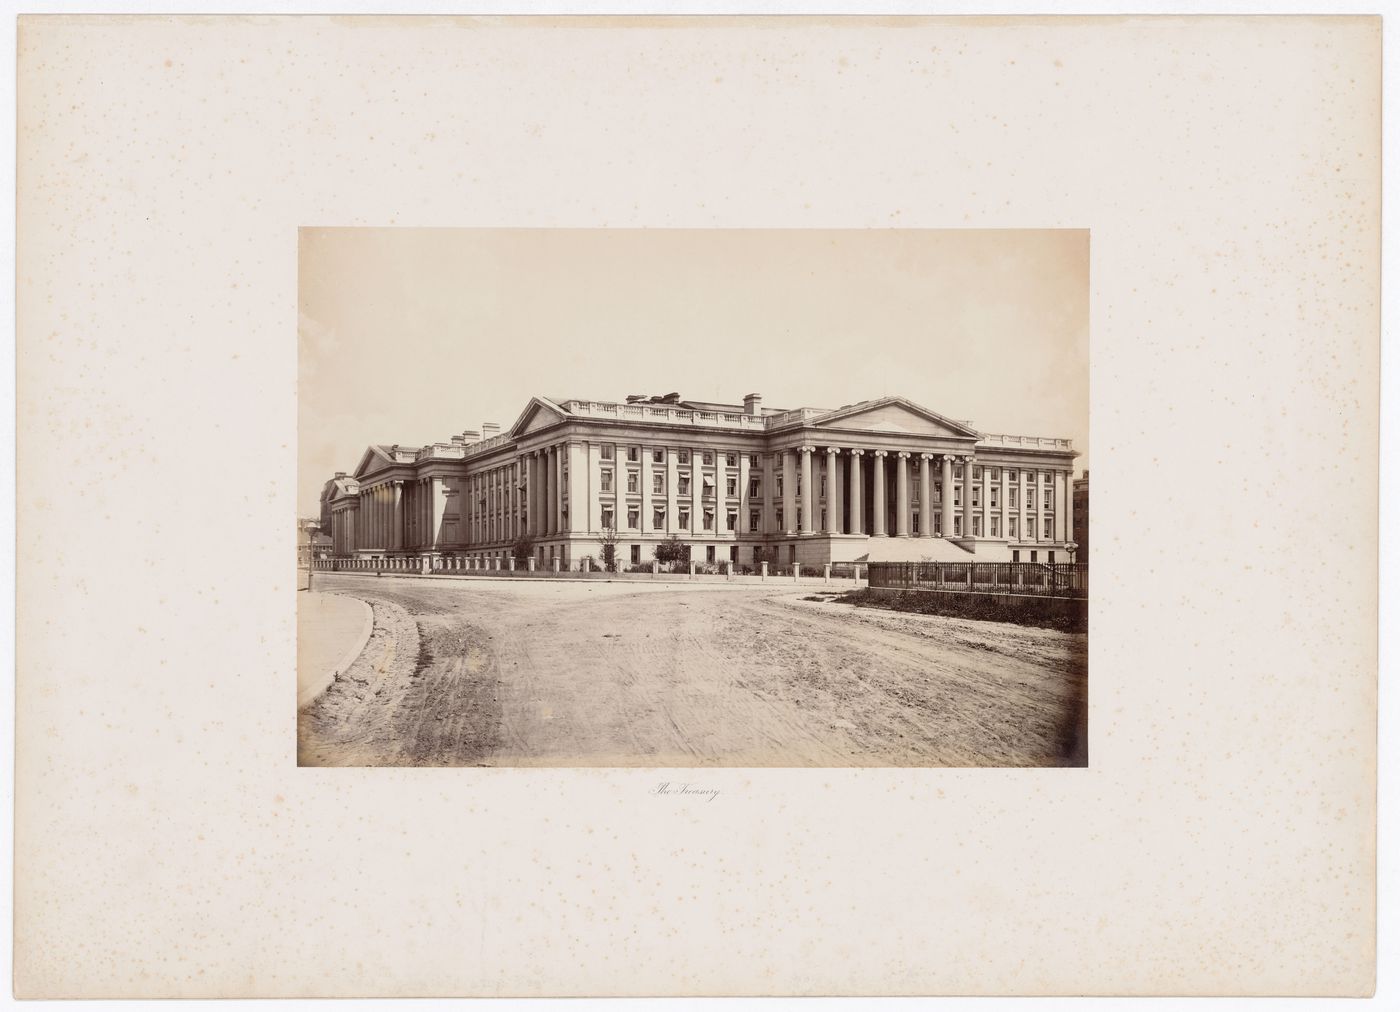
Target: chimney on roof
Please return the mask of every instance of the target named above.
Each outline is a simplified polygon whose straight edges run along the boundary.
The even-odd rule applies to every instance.
[[[342,479],[346,477],[348,473],[341,471],[337,471],[334,476],[337,479]]]
[[[761,394],[757,393],[750,393],[745,395],[743,399],[744,407],[744,414],[752,416],[758,416],[761,412]]]
[[[493,422],[484,422],[481,427],[481,436],[482,440],[488,440],[500,434],[500,424]]]
[[[465,445],[471,445],[480,441],[481,436],[479,430],[472,430],[468,429],[463,432],[460,438]]]

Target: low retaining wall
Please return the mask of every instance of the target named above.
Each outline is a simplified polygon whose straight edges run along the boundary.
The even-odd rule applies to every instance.
[[[897,598],[907,596],[927,601],[937,607],[937,603],[945,603],[948,614],[959,614],[974,610],[993,620],[1022,621],[1030,619],[1059,620],[1081,629],[1087,629],[1088,603],[1087,598],[1074,598],[1043,595],[1026,595],[999,593],[985,593],[973,591],[869,587],[869,593],[883,597]]]

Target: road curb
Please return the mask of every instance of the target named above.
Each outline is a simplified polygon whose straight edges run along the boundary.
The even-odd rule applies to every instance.
[[[710,586],[739,589],[743,587],[781,589],[788,589],[825,586],[846,590],[857,589],[866,585],[865,581],[854,582],[847,578],[833,578],[829,583],[821,577],[804,577],[794,580],[791,576],[781,577],[770,576],[766,581],[753,577],[729,580],[715,577],[692,580],[681,574],[641,578],[586,578],[545,575],[540,576],[470,575],[465,573],[441,572],[430,574],[385,571],[378,578],[389,579],[422,580],[437,582],[507,582],[524,583],[551,582],[585,584],[609,583],[647,585],[670,584],[695,587]],[[375,578],[375,571],[317,571],[318,576],[334,576]]]
[[[374,619],[373,610],[368,603],[358,598],[338,594],[337,596],[356,603],[364,610],[361,628],[355,639],[351,648],[317,681],[299,691],[297,702],[298,711],[303,710],[317,699],[334,681],[337,676],[347,670],[358,658],[368,642],[373,631]]]

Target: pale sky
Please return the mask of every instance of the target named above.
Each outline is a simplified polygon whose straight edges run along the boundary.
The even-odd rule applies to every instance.
[[[594,230],[342,228],[301,230],[299,291],[299,513],[315,516],[322,484],[338,470],[352,471],[369,443],[421,445],[494,421],[507,431],[532,396],[608,400],[678,391],[683,398],[736,403],[749,391],[762,393],[765,407],[835,407],[886,395],[899,395],[985,432],[1070,437],[1080,452],[1075,471],[1088,466],[1089,237],[1084,230]]]

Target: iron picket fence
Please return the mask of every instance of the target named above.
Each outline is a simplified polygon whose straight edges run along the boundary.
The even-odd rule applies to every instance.
[[[871,562],[869,566],[869,587],[879,589],[958,591],[987,594],[1028,595],[1087,599],[1088,594],[1088,563]]]

